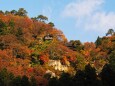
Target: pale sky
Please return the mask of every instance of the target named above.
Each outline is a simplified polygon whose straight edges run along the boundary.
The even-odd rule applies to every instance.
[[[14,9],[14,10],[18,10],[19,8],[23,8],[28,12],[28,16],[30,17],[34,17],[38,15],[42,14],[48,17],[49,18],[49,22],[52,21],[55,25],[55,27],[63,31],[68,40],[80,40],[83,42],[88,41],[92,41],[94,42],[97,38],[99,36],[104,36],[108,29],[113,28],[115,31],[115,0],[0,0],[0,10],[6,11],[6,10],[10,11]]]

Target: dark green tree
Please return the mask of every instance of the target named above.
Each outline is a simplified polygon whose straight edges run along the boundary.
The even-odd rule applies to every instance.
[[[0,35],[3,35],[7,33],[5,33],[6,31],[6,27],[7,27],[6,23],[4,23],[1,19],[0,22]]]
[[[110,65],[106,64],[103,68],[101,73],[100,74],[103,85],[104,86],[115,86],[115,72],[111,69]]]
[[[5,13],[1,10],[0,9],[0,14],[4,14]]]
[[[21,78],[22,77],[18,76],[14,78],[11,83],[11,86],[22,86],[21,79]]]
[[[22,28],[18,28],[17,31],[16,37],[17,36],[18,37],[23,35],[23,33]]]
[[[23,16],[27,16],[27,11],[23,8],[19,8],[18,13],[17,11],[16,15]]]
[[[115,72],[115,50],[111,52],[109,56],[109,65],[111,66],[112,70],[114,70]]]
[[[89,64],[87,65],[86,66],[84,72],[85,72],[86,80],[85,78],[86,82],[86,85],[84,86],[97,86],[98,82],[97,81],[97,77],[95,68],[91,67],[91,65]],[[98,86],[99,86],[99,85],[98,84]]]
[[[9,12],[12,14],[15,15],[17,14],[17,11],[15,10],[13,10]],[[25,9],[19,9],[23,11],[21,12],[25,12],[23,10]],[[19,12],[19,11],[18,10],[18,12]]]
[[[85,86],[85,75],[84,71],[79,70],[75,73],[77,74],[73,77],[73,82],[74,86]]]
[[[72,81],[71,77],[69,73],[64,73],[64,71],[61,75],[60,79],[59,80],[59,86],[72,86]]]
[[[72,40],[69,42],[71,45],[71,49],[75,51],[79,51],[83,49],[82,42],[81,44],[80,40]]]
[[[55,23],[50,22],[48,24],[52,27],[56,26],[53,24]]]
[[[58,80],[55,76],[54,78],[50,78],[48,85],[49,86],[59,86]]]
[[[106,32],[106,36],[111,35],[115,34],[114,33],[114,30],[113,29],[109,29],[107,33]]]
[[[48,20],[48,18],[46,16],[42,15],[38,15],[37,20],[44,22]]]
[[[37,82],[35,78],[32,76],[30,79],[31,86],[37,86]]]
[[[9,11],[5,11],[5,15],[7,15],[11,13]]]
[[[16,33],[15,34],[18,40],[20,40],[20,42],[24,43],[23,31],[22,28],[18,28]]]
[[[8,70],[4,68],[4,70],[3,68],[0,72],[0,86],[10,86],[12,79],[13,81],[14,75],[13,74],[7,71]]]
[[[28,77],[24,75],[21,80],[21,86],[30,86],[30,83]]]
[[[38,17],[32,17],[31,19],[34,21],[38,21],[37,18]]]
[[[102,39],[98,36],[97,40],[95,42],[96,46],[99,47],[97,46],[101,45]]]

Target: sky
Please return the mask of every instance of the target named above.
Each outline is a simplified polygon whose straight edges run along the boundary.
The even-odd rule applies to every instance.
[[[95,42],[98,36],[103,37],[101,36],[105,36],[106,32],[111,28],[115,30],[115,0],[0,0],[0,10],[6,11],[6,10],[10,11],[14,9],[14,10],[18,10],[19,8],[23,8],[28,12],[28,16],[31,17],[35,17],[41,14],[48,17],[48,20],[54,23],[56,28],[62,30],[68,40],[81,40],[81,42],[87,42],[85,41],[91,42]]]

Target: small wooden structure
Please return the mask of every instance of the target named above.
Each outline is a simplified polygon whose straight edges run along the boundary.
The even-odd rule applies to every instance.
[[[44,36],[44,40],[52,40],[53,38],[53,36],[49,34],[45,35],[47,36]]]
[[[72,46],[73,48],[72,43],[66,43],[66,46],[70,48],[72,48]]]

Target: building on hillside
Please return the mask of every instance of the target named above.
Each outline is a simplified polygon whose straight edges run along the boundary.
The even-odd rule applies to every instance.
[[[52,40],[53,38],[54,37],[50,34],[46,34],[48,35],[44,36],[44,41],[47,40]]]
[[[70,67],[66,65],[62,65],[60,61],[61,60],[50,60],[48,64],[50,64],[48,65],[54,67],[55,71],[56,70],[67,72],[68,71],[68,67]]]

